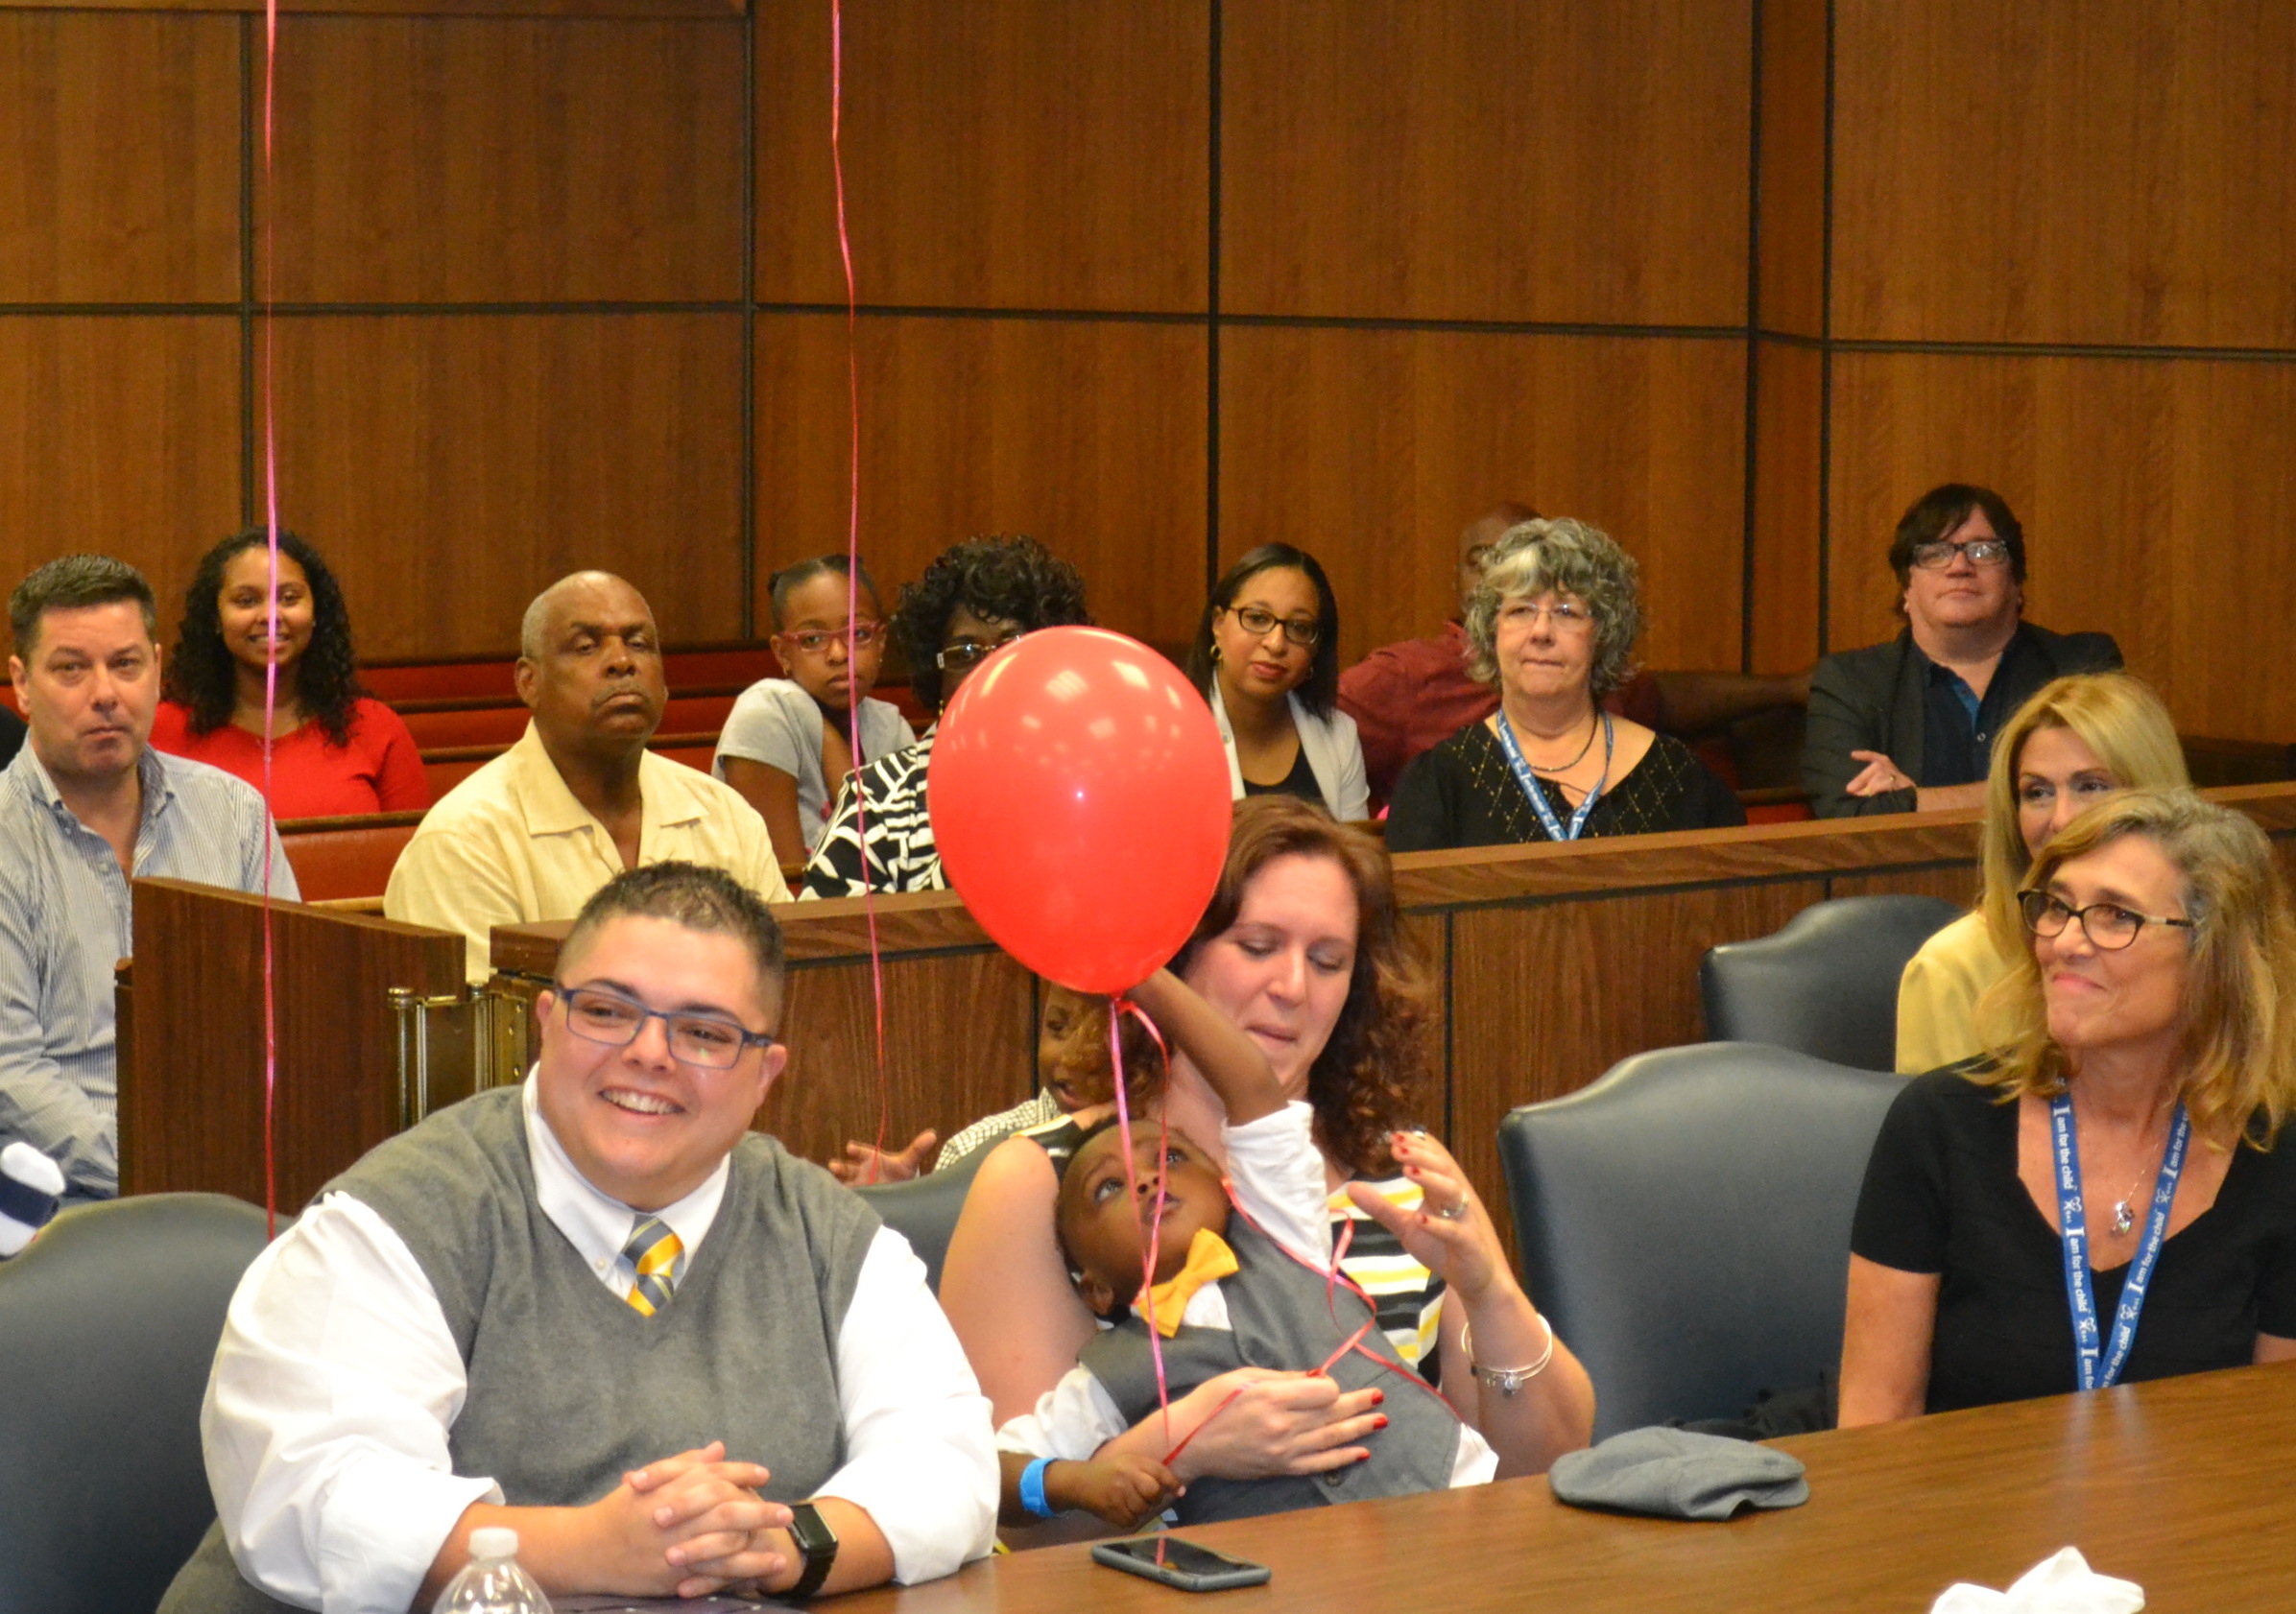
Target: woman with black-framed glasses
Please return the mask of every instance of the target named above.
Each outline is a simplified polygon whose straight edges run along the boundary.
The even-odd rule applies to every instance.
[[[913,694],[938,718],[965,678],[999,645],[1046,626],[1091,625],[1080,574],[1032,536],[1001,535],[970,538],[948,548],[901,592],[892,621],[892,639],[909,668]],[[935,724],[913,746],[865,763],[859,772],[847,774],[807,866],[801,897],[826,897],[946,889],[924,792]]]
[[[1228,752],[1232,797],[1284,793],[1324,808],[1341,821],[1359,821],[1370,815],[1368,779],[1354,720],[1338,708],[1338,606],[1328,580],[1316,558],[1290,544],[1269,543],[1249,551],[1221,578],[1208,602],[1185,668],[1189,679],[1205,692]]]
[[[1994,1054],[1915,1078],[1893,1104],[1875,1145],[1853,1231],[1839,1411],[1843,1425],[2296,1357],[2296,1151],[2273,1146],[2296,1103],[2296,917],[2268,840],[2250,819],[2184,791],[2131,791],[2086,811],[2041,849],[2016,902],[2029,945],[1991,998],[2007,1038]]]

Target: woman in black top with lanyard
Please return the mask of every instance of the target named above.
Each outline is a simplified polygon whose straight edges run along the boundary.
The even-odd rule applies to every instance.
[[[1395,790],[1385,840],[1391,852],[1576,839],[1744,824],[1746,817],[1734,795],[1679,741],[1605,711],[1599,704],[1632,674],[1631,653],[1641,625],[1636,562],[1602,531],[1570,519],[1537,519],[1511,528],[1500,539],[1466,614],[1470,675],[1497,684],[1501,707],[1413,761]]]
[[[2128,793],[2086,812],[2040,852],[2020,899],[2031,947],[1998,988],[2009,1041],[1989,1056],[1914,1079],[1892,1106],[1874,1148],[1853,1231],[1839,1412],[1843,1426],[2296,1356],[2296,1151],[2273,1145],[2296,1100],[2296,922],[2268,841],[2248,818],[2179,791]]]

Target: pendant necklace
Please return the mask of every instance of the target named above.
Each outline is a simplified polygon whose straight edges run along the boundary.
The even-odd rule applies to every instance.
[[[2111,1223],[2111,1231],[2117,1235],[2127,1235],[2134,1227],[2138,1217],[2133,1203],[2148,1171],[2141,1169],[2126,1196],[2114,1203]]]
[[[1549,766],[1531,763],[1525,757],[1525,763],[1535,773],[1549,774],[1558,774],[1567,772],[1577,766],[1590,753],[1592,741],[1601,726],[1598,717],[1590,717],[1588,736],[1580,750],[1569,762],[1557,766]]]

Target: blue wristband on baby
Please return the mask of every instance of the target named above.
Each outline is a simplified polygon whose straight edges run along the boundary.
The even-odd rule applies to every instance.
[[[1056,1510],[1048,1504],[1044,1484],[1045,1474],[1053,1460],[1048,1458],[1039,1458],[1028,1464],[1020,1477],[1018,1490],[1020,1500],[1025,1509],[1035,1517],[1049,1519],[1058,1516]]]

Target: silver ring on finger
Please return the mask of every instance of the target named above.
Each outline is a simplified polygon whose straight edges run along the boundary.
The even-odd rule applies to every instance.
[[[1454,1222],[1464,1219],[1469,1208],[1465,1194],[1447,1206],[1434,1209],[1431,1214],[1440,1219]]]

